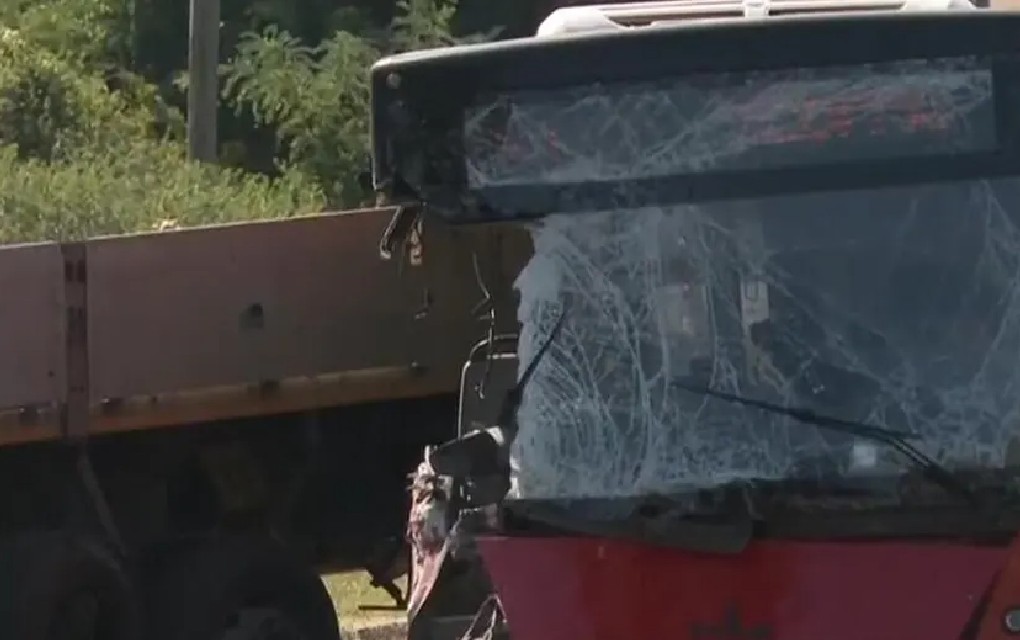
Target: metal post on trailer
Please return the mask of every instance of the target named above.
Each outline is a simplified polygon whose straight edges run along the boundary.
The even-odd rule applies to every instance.
[[[86,245],[82,242],[62,243],[61,248],[64,265],[64,291],[66,322],[66,392],[64,405],[61,409],[61,436],[73,455],[76,474],[84,489],[101,527],[108,540],[121,552],[125,551],[124,542],[116,526],[112,513],[92,465],[88,450],[91,400],[90,395],[88,284],[88,254]]]

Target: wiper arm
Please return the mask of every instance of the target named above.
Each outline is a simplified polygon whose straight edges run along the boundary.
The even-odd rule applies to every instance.
[[[538,366],[542,362],[559,335],[567,315],[568,306],[565,302],[560,314],[545,340],[539,347],[516,384],[507,391],[500,406],[496,424],[486,429],[471,431],[441,445],[432,451],[428,460],[437,474],[465,478],[475,475],[485,475],[496,473],[503,465],[503,459],[519,429],[518,414],[525,392]]]
[[[557,319],[550,331],[546,339],[539,347],[528,364],[518,382],[506,392],[500,407],[497,419],[497,425],[513,429],[515,433],[518,428],[517,415],[523,400],[525,390],[528,386],[538,366],[542,362],[551,347],[557,339],[567,317],[568,303],[565,301]]]
[[[683,381],[675,380],[672,385],[690,393],[712,397],[731,403],[758,409],[772,414],[785,416],[800,422],[820,428],[860,437],[891,446],[917,467],[923,475],[947,491],[976,505],[980,502],[974,490],[958,478],[948,469],[909,442],[919,437],[916,433],[870,424],[860,421],[848,420],[819,414],[809,409],[800,407],[790,407],[716,390],[708,386],[688,383]]]

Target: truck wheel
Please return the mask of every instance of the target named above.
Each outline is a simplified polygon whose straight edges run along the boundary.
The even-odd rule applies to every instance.
[[[149,598],[150,628],[146,637],[152,640],[340,640],[337,616],[329,596],[320,578],[313,570],[270,541],[245,538],[208,539],[187,550],[177,552],[165,568]]]
[[[44,532],[33,534],[23,534],[0,540],[0,638],[16,638],[23,640],[138,640],[139,611],[129,578],[118,562],[98,544],[66,534]]]

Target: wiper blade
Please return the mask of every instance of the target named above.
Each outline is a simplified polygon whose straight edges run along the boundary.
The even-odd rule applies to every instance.
[[[785,416],[805,424],[867,439],[888,445],[896,450],[919,469],[923,475],[950,493],[963,498],[975,505],[979,503],[978,496],[972,488],[958,478],[948,469],[910,443],[910,439],[917,439],[919,435],[912,432],[819,414],[807,408],[786,406],[717,390],[707,386],[675,380],[672,385],[690,393],[712,397],[731,403],[758,409],[772,414]]]
[[[709,396],[732,403],[755,408],[778,415],[783,415],[814,426],[873,439],[883,438],[890,439],[915,439],[920,437],[917,433],[875,425],[859,421],[849,420],[823,415],[806,408],[786,406],[717,390],[707,386],[693,384],[681,381],[674,381],[673,386],[695,394]]]

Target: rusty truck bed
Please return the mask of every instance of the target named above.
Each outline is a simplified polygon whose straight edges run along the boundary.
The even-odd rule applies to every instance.
[[[456,391],[461,360],[482,329],[468,311],[481,298],[467,252],[449,243],[426,244],[426,269],[378,258],[378,241],[392,214],[390,209],[371,209],[301,218],[99,239],[78,243],[0,247],[0,286],[6,295],[0,314],[0,445],[57,438],[64,429],[77,433],[107,433]]]

